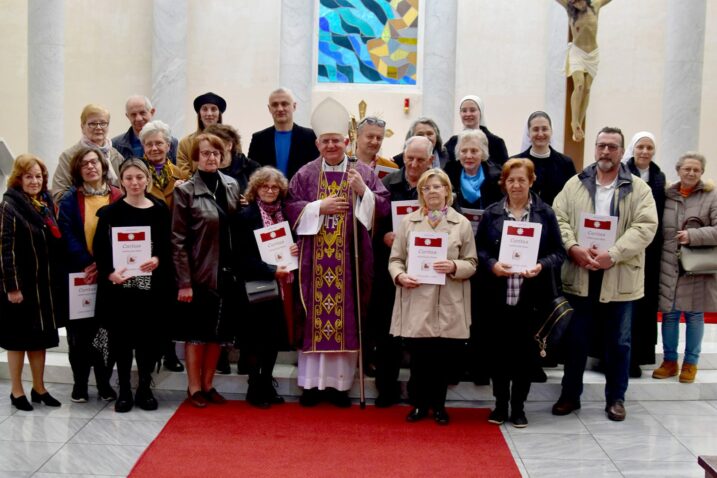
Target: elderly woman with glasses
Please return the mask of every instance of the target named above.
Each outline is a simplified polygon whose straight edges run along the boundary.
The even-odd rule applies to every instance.
[[[156,198],[163,202],[171,209],[174,189],[186,180],[186,176],[170,160],[168,155],[172,140],[170,127],[162,121],[156,120],[147,123],[140,132],[139,138],[144,150],[144,158],[148,164],[152,181],[152,187],[150,193]]]
[[[468,339],[471,320],[471,296],[469,279],[476,272],[477,256],[472,228],[469,221],[452,208],[452,189],[448,176],[441,169],[430,169],[421,176],[417,184],[420,208],[403,219],[396,233],[389,261],[389,272],[397,287],[390,331],[391,335],[403,338],[411,355],[411,377],[412,387],[410,399],[414,407],[406,417],[407,422],[415,422],[428,416],[429,409],[433,409],[433,418],[440,425],[449,424],[449,417],[445,409],[449,370],[453,367],[462,344]],[[434,261],[430,266],[437,274],[445,275],[445,285],[424,284],[408,273],[408,260],[415,245],[411,244],[413,233],[444,233],[447,243],[447,259]]]
[[[252,176],[245,195],[249,205],[239,212],[237,226],[243,278],[248,281],[265,280],[277,280],[281,289],[281,298],[249,305],[249,314],[245,315],[239,336],[242,353],[248,356],[249,387],[247,393],[247,402],[260,408],[267,408],[272,405],[284,403],[284,399],[278,395],[272,384],[273,379],[272,375],[280,345],[287,343],[287,326],[284,320],[286,314],[292,314],[293,301],[292,286],[294,275],[285,265],[279,266],[268,264],[261,259],[255,236],[255,230],[271,226],[286,221],[286,216],[281,204],[288,191],[288,181],[279,170],[268,165],[257,170]],[[298,256],[298,248],[295,243],[290,250],[291,255]],[[293,335],[293,330],[289,329],[288,333]]]
[[[46,349],[58,346],[58,328],[64,326],[67,305],[66,290],[67,279],[63,272],[64,243],[56,220],[54,204],[47,190],[48,172],[43,162],[36,156],[25,154],[16,157],[0,207],[0,347],[7,350],[7,361],[11,384],[10,402],[16,409],[30,411],[34,409],[25,395],[22,383],[22,371],[26,354],[28,359],[32,375],[31,401],[58,408],[61,404],[45,389],[44,376]]]
[[[433,144],[433,156],[431,166],[433,168],[444,168],[449,160],[449,155],[443,144],[439,128],[437,124],[432,119],[425,117],[421,117],[414,121],[411,125],[406,135],[406,140],[414,136],[424,136]],[[404,166],[404,153],[402,152],[392,158],[400,168]]]
[[[109,161],[111,167],[108,171],[110,180],[115,184],[119,184],[117,179],[120,164],[125,158],[113,147],[108,135],[110,120],[110,113],[105,107],[95,104],[89,104],[83,108],[81,115],[81,126],[82,136],[76,144],[61,153],[52,181],[52,191],[53,199],[58,202],[72,185],[72,177],[70,169],[71,159],[81,147],[97,147]]]
[[[187,181],[175,189],[172,225],[172,246],[178,292],[177,300],[185,305],[182,317],[183,325],[178,337],[185,342],[185,357],[188,379],[188,401],[196,407],[203,408],[209,403],[222,404],[226,401],[212,385],[222,344],[232,346],[236,332],[236,322],[239,311],[239,298],[243,293],[239,286],[235,264],[231,220],[239,209],[240,194],[237,182],[219,171],[225,147],[221,139],[214,135],[202,133],[196,136],[191,151],[191,160],[197,163],[197,172]]]
[[[86,284],[97,284],[97,266],[93,251],[94,238],[98,222],[97,212],[102,208],[121,199],[122,195],[120,189],[110,184],[108,173],[110,166],[99,149],[95,147],[81,147],[73,157],[70,164],[73,184],[60,202],[58,222],[68,247],[68,263],[70,272],[83,272]],[[108,401],[116,399],[117,395],[110,385],[110,377],[112,373],[111,363],[106,363],[100,353],[92,344],[100,328],[100,318],[98,314],[94,317],[69,321],[67,327],[70,364],[73,372],[74,384],[71,396],[72,402],[83,403],[89,401],[88,382],[91,367],[93,368],[99,397]]]

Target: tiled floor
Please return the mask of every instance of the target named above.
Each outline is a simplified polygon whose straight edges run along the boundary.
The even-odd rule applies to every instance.
[[[697,455],[717,454],[717,401],[641,401],[627,404],[628,416],[626,422],[618,423],[607,421],[601,402],[584,402],[581,411],[565,417],[553,417],[550,413],[551,402],[530,402],[525,405],[530,425],[524,429],[516,429],[509,425],[501,427],[507,442],[523,475],[531,477],[609,477],[632,476],[671,477],[702,477],[704,473],[697,463]],[[143,451],[161,430],[183,399],[182,392],[156,391],[161,408],[153,413],[136,410],[126,414],[116,414],[110,404],[94,401],[84,404],[73,404],[68,399],[72,386],[52,383],[47,387],[64,404],[57,410],[38,405],[33,412],[19,412],[12,407],[9,400],[9,381],[0,379],[0,478],[39,477],[55,477],[126,476]],[[489,402],[450,402],[451,407],[491,407]]]

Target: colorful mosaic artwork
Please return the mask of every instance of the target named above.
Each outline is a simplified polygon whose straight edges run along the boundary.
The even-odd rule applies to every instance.
[[[318,71],[318,83],[347,83],[415,85],[417,76],[418,8],[419,0],[320,0],[319,18]]]

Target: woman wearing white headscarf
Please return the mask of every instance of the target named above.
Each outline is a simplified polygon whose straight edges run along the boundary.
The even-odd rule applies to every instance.
[[[656,147],[655,136],[649,132],[641,131],[634,135],[622,159],[634,175],[642,178],[650,187],[657,207],[659,226],[652,242],[646,250],[645,271],[645,294],[642,299],[635,301],[633,311],[630,377],[636,378],[641,376],[640,365],[655,364],[655,345],[657,341],[657,322],[656,318],[658,306],[659,292],[660,265],[663,243],[662,221],[665,204],[665,193],[666,179],[664,174],[654,160]]]
[[[479,129],[485,134],[488,139],[489,149],[489,156],[492,161],[501,167],[508,160],[508,152],[504,140],[490,132],[486,125],[485,107],[483,101],[480,97],[473,95],[466,95],[459,101],[459,112],[464,129]],[[457,135],[453,135],[445,144],[449,157],[449,161],[456,160],[455,153],[455,149],[457,141]]]

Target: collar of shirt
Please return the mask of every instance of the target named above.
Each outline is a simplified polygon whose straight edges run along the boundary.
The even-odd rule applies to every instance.
[[[329,165],[326,160],[322,158],[322,169],[325,171],[340,172],[344,172],[348,163],[346,154],[343,159],[339,164],[335,165]]]
[[[508,219],[515,221],[519,221],[523,222],[528,221],[532,203],[532,198],[529,198],[529,201],[521,217],[522,218],[516,218],[513,214],[508,207],[508,201],[506,196],[506,200],[504,202],[504,211],[506,214]]]

